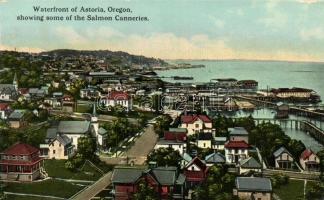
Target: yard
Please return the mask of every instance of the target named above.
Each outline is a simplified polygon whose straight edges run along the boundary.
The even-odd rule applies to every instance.
[[[274,193],[278,195],[279,196],[281,200],[293,200],[291,199],[297,200],[302,199],[304,198],[303,194],[304,190],[304,181],[300,180],[294,180],[290,179],[288,184],[286,185],[281,186],[280,188],[274,189]]]
[[[49,177],[67,179],[85,180],[89,180],[94,181],[99,179],[102,175],[99,171],[89,164],[87,163],[79,170],[75,172],[73,172],[65,168],[65,160],[56,160],[52,159],[54,160],[45,160],[45,169],[49,176]],[[102,163],[98,164],[95,165],[105,173],[111,170],[113,166],[106,165]]]
[[[60,197],[64,198],[68,198],[70,197],[82,189],[83,189],[83,186],[81,186],[63,181],[50,179],[49,180],[45,180],[40,182],[28,183],[10,183],[5,187],[5,191],[8,192],[20,193],[33,194],[44,195]],[[38,198],[30,197],[26,198],[22,197],[19,197],[15,196],[14,199],[36,199]]]

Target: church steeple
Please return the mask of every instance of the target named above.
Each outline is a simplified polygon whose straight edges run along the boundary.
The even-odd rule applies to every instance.
[[[13,80],[13,86],[14,86],[17,91],[18,89],[18,85],[17,76],[15,72]]]

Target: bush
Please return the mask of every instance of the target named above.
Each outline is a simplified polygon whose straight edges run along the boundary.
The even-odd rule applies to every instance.
[[[271,180],[273,189],[274,188],[280,188],[280,186],[285,185],[289,183],[289,176],[282,174],[275,174],[270,178]]]

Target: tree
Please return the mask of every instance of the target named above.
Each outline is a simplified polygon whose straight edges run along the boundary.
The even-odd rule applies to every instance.
[[[324,198],[324,184],[323,182],[319,182],[311,186],[309,190],[307,191],[306,195],[306,199],[309,200],[320,200]]]
[[[139,185],[138,187],[138,191],[133,195],[133,199],[136,200],[157,200],[159,199],[156,192],[155,193],[154,188],[150,187],[146,181],[142,180]]]
[[[0,182],[0,200],[8,199],[6,198],[6,194],[4,192],[4,187],[5,187],[3,183],[4,182]]]
[[[161,137],[165,136],[164,135],[164,131],[165,131],[169,128],[170,124],[173,120],[172,119],[169,115],[162,115],[156,118],[156,123],[154,125],[154,129],[157,134]]]
[[[158,166],[175,166],[179,167],[179,162],[181,158],[181,157],[178,151],[176,151],[171,148],[160,148],[158,149],[154,149],[147,157],[147,162],[155,161],[156,162]]]
[[[79,154],[85,159],[93,160],[95,157],[96,147],[96,143],[95,139],[87,137],[82,137],[78,139],[78,146],[77,150],[78,154]]]

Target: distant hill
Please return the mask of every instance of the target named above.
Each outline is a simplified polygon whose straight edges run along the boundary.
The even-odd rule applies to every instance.
[[[123,63],[130,63],[142,65],[147,65],[151,66],[160,65],[160,66],[167,65],[167,64],[168,63],[161,59],[152,58],[144,57],[146,56],[133,55],[126,52],[119,51],[113,52],[115,51],[103,50],[82,50],[62,49],[56,49],[58,50],[54,50],[45,52],[41,52],[40,55],[44,55],[60,57],[73,57],[86,56],[90,56],[95,57],[99,59],[118,60],[119,60]]]

